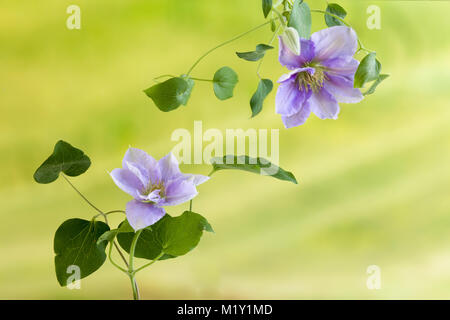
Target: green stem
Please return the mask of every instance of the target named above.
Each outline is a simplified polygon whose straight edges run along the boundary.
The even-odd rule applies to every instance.
[[[108,257],[110,261],[113,265],[114,266],[118,269],[122,271],[127,274],[128,274],[128,271],[125,269],[121,267],[116,263],[113,261],[112,256],[113,241],[110,241],[110,245],[109,250]],[[128,264],[127,265],[128,267]]]
[[[280,17],[276,18],[278,19],[272,19],[260,25],[259,25],[248,31],[238,35],[231,39],[222,43],[215,47],[209,50],[200,57],[192,66],[187,73],[187,76],[189,76],[196,66],[207,56],[212,52],[226,45],[243,37],[250,33],[255,31],[271,23],[272,23],[272,21],[280,19]]]
[[[139,292],[135,278],[134,262],[134,258],[136,246],[139,236],[143,231],[142,229],[138,231],[137,231],[132,241],[131,247],[130,248],[130,252],[128,268],[128,274],[130,278],[132,286],[133,296],[134,300],[140,300]]]
[[[134,273],[136,273],[150,266],[154,263],[158,261],[164,254],[164,252],[161,252],[156,258],[149,263],[135,270]]]
[[[124,211],[120,210],[116,210],[105,213],[101,210],[98,208],[85,197],[70,181],[63,173],[62,175],[63,177],[74,190],[94,209],[99,212],[99,215],[95,216],[94,215],[94,219],[99,216],[103,216],[106,223],[107,225],[108,223],[107,215],[113,213],[120,212],[125,213]],[[115,241],[113,241],[113,244],[120,256],[126,266],[128,267],[128,264],[126,259],[119,247]],[[119,266],[112,260],[111,255],[112,246],[110,246],[109,257],[109,259],[113,265],[117,267],[121,270],[127,272],[127,271]],[[136,282],[134,285],[137,291],[137,288]],[[136,281],[133,279],[134,283]]]
[[[280,12],[274,8],[272,8],[272,10],[277,16],[280,21],[281,25],[283,25],[285,27],[287,26],[284,18]]]
[[[189,77],[190,79],[198,81],[210,82],[214,82],[214,80],[207,79],[203,79],[191,77]]]
[[[104,216],[104,213],[94,205],[78,190],[70,181],[66,176],[65,174],[61,174],[63,177],[74,190],[85,200],[88,204],[102,215]]]
[[[312,9],[311,12],[319,13],[328,15],[340,21],[347,26],[353,29],[354,29],[350,24],[345,21],[345,20],[338,16],[329,12],[321,10]],[[358,51],[364,51],[368,53],[374,52],[373,51],[366,49],[358,37],[357,39],[359,48]]]
[[[259,62],[256,71],[256,73],[259,79],[263,79],[262,78],[260,75],[260,70],[265,57],[265,55]],[[268,44],[270,46],[273,42],[281,27],[281,25],[279,25],[273,35],[271,39]]]
[[[193,200],[190,200],[189,208],[189,212],[190,210],[192,213],[192,208]]]

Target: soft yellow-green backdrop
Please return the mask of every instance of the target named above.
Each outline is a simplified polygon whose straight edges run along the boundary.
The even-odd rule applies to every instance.
[[[63,139],[81,148],[91,157],[93,164],[88,173],[72,181],[95,203],[104,210],[121,209],[129,198],[113,184],[106,171],[120,166],[122,156],[129,145],[144,149],[159,159],[176,144],[170,140],[172,131],[180,127],[193,130],[193,120],[203,120],[203,128],[257,128],[280,129],[280,166],[294,172],[300,181],[299,186],[241,172],[221,172],[201,188],[193,208],[209,219],[217,234],[206,234],[197,249],[183,258],[158,263],[137,276],[143,297],[148,299],[171,298],[344,298],[450,298],[450,90],[450,38],[449,1],[339,1],[348,11],[348,17],[367,47],[377,50],[385,71],[392,76],[374,94],[358,105],[344,105],[338,121],[322,121],[312,116],[304,126],[286,130],[274,110],[274,93],[270,96],[261,115],[251,120],[248,100],[256,86],[255,64],[237,59],[233,52],[253,49],[253,45],[270,40],[270,30],[265,28],[214,53],[195,70],[195,77],[210,77],[218,67],[228,65],[238,71],[241,79],[232,100],[216,101],[209,83],[197,83],[189,105],[169,114],[161,113],[142,92],[159,74],[182,74],[207,49],[262,22],[260,0],[204,0],[50,1],[0,0],[0,166],[0,299],[118,299],[131,297],[130,281],[107,262],[98,273],[83,280],[81,290],[69,290],[58,286],[54,273],[52,245],[54,231],[65,220],[72,217],[90,218],[94,213],[62,179],[50,185],[37,185],[32,178],[33,172],[51,151],[57,139]],[[261,73],[275,80],[285,71],[278,63],[275,50],[267,54]],[[66,27],[66,9],[71,3],[81,6],[82,29],[70,31]],[[366,269],[370,264],[381,267],[382,290],[371,291],[366,288]],[[381,9],[381,31],[366,28],[367,6],[377,3]],[[182,166],[186,172],[208,173],[208,166]],[[322,16],[314,13],[314,30],[324,27]],[[324,9],[325,1],[308,1],[314,9]],[[182,206],[170,212],[177,214],[187,207]]]

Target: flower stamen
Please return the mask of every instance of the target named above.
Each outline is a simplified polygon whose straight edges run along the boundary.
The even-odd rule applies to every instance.
[[[296,79],[299,89],[299,90],[308,92],[310,89],[315,93],[316,93],[323,87],[325,80],[328,80],[327,76],[324,71],[324,68],[319,67],[315,67],[315,71],[313,75],[307,71],[301,72],[297,75],[297,79]]]

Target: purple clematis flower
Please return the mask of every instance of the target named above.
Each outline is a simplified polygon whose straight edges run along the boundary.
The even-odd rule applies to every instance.
[[[175,157],[170,153],[166,156],[158,161],[140,149],[129,148],[126,153],[123,160],[121,169],[114,169],[111,173],[111,177],[119,188],[131,195],[135,199],[128,202],[126,206],[126,214],[128,222],[136,231],[147,227],[159,221],[165,214],[165,209],[162,207],[179,205],[192,199],[198,194],[196,186],[208,180],[209,177],[200,175],[186,174],[181,173],[179,169],[179,165]]]
[[[335,26],[317,32],[312,35],[310,40],[300,39],[300,55],[294,54],[284,43],[280,36],[280,45],[279,60],[282,65],[288,68],[291,72],[282,76],[279,80],[280,85],[276,97],[276,112],[282,116],[282,120],[286,128],[295,127],[304,124],[312,111],[321,119],[337,119],[340,110],[338,103],[358,103],[364,98],[359,89],[354,88],[354,76],[359,64],[357,60],[353,58],[357,49],[357,36],[353,29],[345,26]]]

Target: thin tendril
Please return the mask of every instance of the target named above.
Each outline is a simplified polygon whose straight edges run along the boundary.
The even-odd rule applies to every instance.
[[[196,66],[207,56],[212,52],[228,44],[245,36],[250,33],[255,31],[271,23],[275,20],[281,19],[281,17],[279,17],[275,19],[272,19],[258,26],[254,27],[254,28],[235,37],[229,40],[224,42],[213,48],[209,50],[198,59],[192,66],[187,73],[187,76],[189,76]]]

